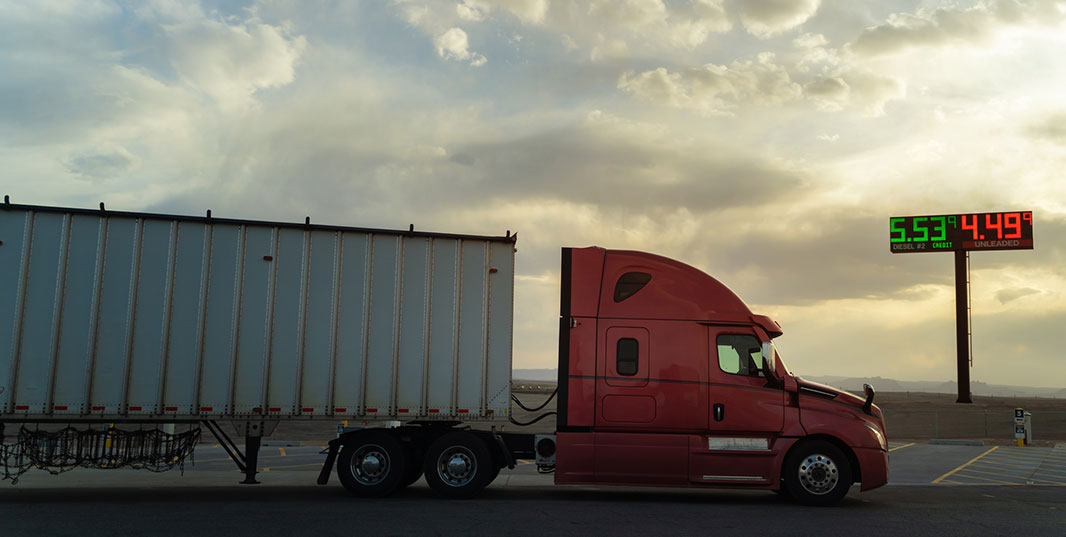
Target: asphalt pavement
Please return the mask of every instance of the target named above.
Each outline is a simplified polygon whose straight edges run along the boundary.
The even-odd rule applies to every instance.
[[[803,508],[769,492],[635,487],[554,486],[552,476],[539,474],[531,463],[506,471],[477,499],[462,501],[437,500],[422,480],[388,499],[369,500],[350,497],[334,476],[326,487],[314,484],[324,456],[321,446],[264,446],[260,456],[260,485],[239,485],[242,475],[219,447],[203,446],[184,470],[162,473],[128,470],[76,470],[55,477],[39,470],[26,473],[18,484],[0,483],[0,535],[327,535],[613,535],[788,535],[856,533],[864,535],[1066,535],[1066,445],[1055,448],[932,445],[920,443],[891,444],[891,472],[889,485],[863,494],[856,488],[834,508]]]

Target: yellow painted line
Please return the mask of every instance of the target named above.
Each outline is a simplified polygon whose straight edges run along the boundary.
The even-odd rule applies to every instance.
[[[973,472],[983,474],[993,475],[1023,480],[1028,479],[1026,476],[1027,473],[1006,473],[992,472],[984,470],[979,470],[980,466],[975,465],[966,469],[965,468],[965,472]]]
[[[1027,464],[1023,465],[1011,463],[1006,463],[990,458],[980,461],[979,466],[992,466],[1004,469],[1011,469],[1022,470],[1036,467],[1032,464]]]
[[[320,468],[323,466],[322,463],[308,463],[306,464],[284,465],[279,465],[270,467],[276,470],[279,469],[300,468],[309,467]]]
[[[1048,455],[1037,453],[1030,454],[1028,453],[1022,453],[1000,452],[996,454],[996,458],[1016,460],[1044,460]],[[1010,447],[1006,447],[1007,450],[1010,450]]]
[[[232,459],[228,457],[224,458],[210,459],[198,459],[200,458],[195,459],[195,463],[219,462],[226,461],[232,461]],[[276,458],[277,456],[260,455],[259,460],[267,459]]]
[[[956,476],[961,477],[969,479],[977,479],[1005,485],[1018,486],[1022,483],[1014,483],[978,476],[970,475],[965,473],[961,473]],[[967,470],[968,473],[971,470]]]
[[[999,446],[995,446],[960,466],[939,477],[931,482],[934,484],[939,483],[939,482],[961,470],[971,464],[979,460],[986,455],[996,450]]]
[[[913,443],[910,443],[895,447],[888,450],[890,452],[891,452],[908,447],[915,445],[917,443],[911,442]]]
[[[280,454],[282,457],[286,456],[286,453],[284,448],[279,448]]]
[[[994,459],[1015,462],[1038,462],[1044,460],[1044,457],[1036,455],[1032,456],[1022,456],[1005,454],[1001,452],[993,456]]]
[[[1045,486],[1051,486],[1055,485],[1062,486],[1066,486],[1066,482],[1062,482],[1044,479],[1034,477],[1026,478],[1032,482],[1040,481],[1046,484]],[[1034,485],[1037,483],[1033,483]]]

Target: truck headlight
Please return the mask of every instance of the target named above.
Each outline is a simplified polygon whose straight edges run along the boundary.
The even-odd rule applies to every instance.
[[[887,443],[884,435],[878,430],[874,427],[867,425],[867,428],[871,435],[877,442],[882,450],[887,450]]]

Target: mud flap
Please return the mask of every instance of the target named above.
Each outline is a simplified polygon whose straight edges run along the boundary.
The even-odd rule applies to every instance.
[[[328,444],[328,452],[326,460],[317,480],[317,485],[325,485],[328,483],[329,477],[333,469],[340,448],[343,442],[343,440],[339,438],[330,441]]]

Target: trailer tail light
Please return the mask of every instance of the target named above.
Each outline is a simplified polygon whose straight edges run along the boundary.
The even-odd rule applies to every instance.
[[[398,412],[401,413],[408,413],[409,411],[410,410],[405,408],[403,409],[398,409]]]
[[[281,408],[279,407],[272,407],[267,410],[271,413],[279,413],[281,412]]]
[[[314,408],[303,408],[302,407],[301,412],[306,413],[312,413],[314,412]]]
[[[201,406],[200,409],[201,412],[209,412],[213,411],[213,407],[207,406]]]
[[[92,406],[90,411],[97,412],[97,411],[102,412],[106,410],[107,409],[103,406]]]
[[[167,406],[169,407],[165,407],[164,411],[167,412],[176,412],[178,411],[178,407],[174,406]]]
[[[440,409],[432,408],[427,410],[430,413],[439,413],[440,411]]]
[[[486,409],[486,414],[490,414],[488,415],[494,414],[494,410],[490,409],[488,409],[487,411]]]
[[[128,409],[129,411],[136,412],[142,411],[142,407],[140,406],[132,406],[128,407]]]
[[[458,413],[464,414],[469,413],[469,410],[467,409],[460,409],[459,408]]]
[[[16,411],[21,410],[27,411],[29,410],[29,406],[27,405],[16,405],[15,408]]]
[[[378,411],[378,409],[374,408],[367,408],[366,411],[368,413],[377,413]]]
[[[54,408],[55,411],[66,411],[68,410],[68,406],[64,405],[56,405]]]
[[[344,407],[338,407],[336,408],[335,409],[335,413],[346,413],[347,411],[348,410]]]

